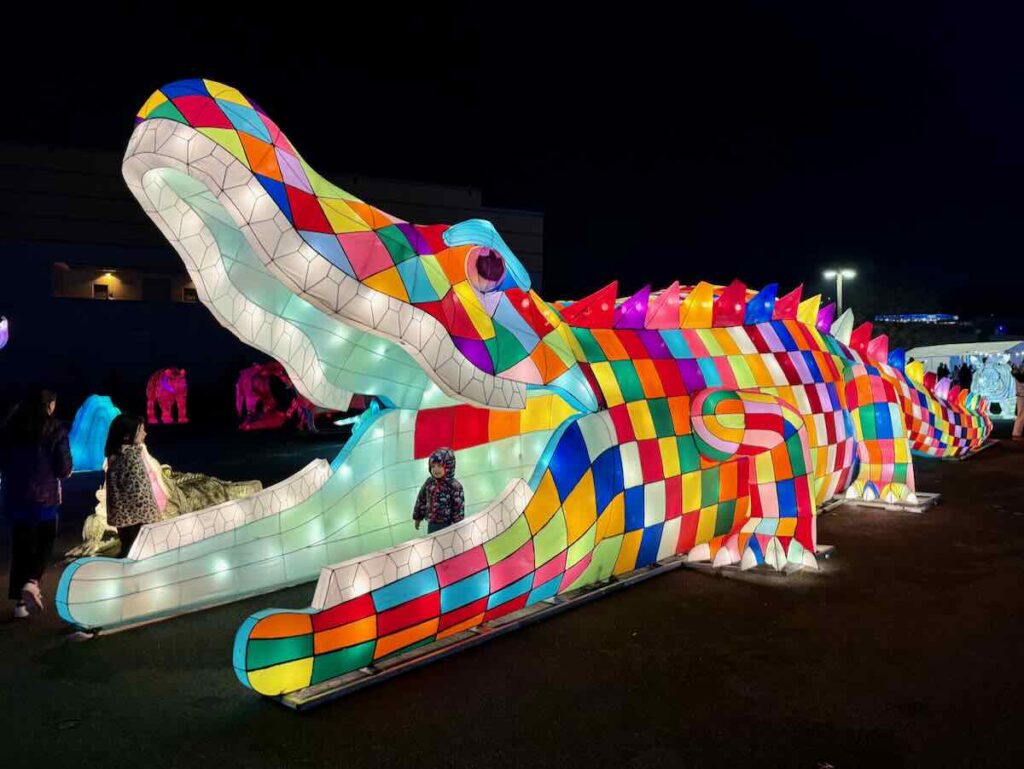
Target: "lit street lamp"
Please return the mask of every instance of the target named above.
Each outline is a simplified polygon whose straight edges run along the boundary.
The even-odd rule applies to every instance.
[[[843,313],[843,283],[844,279],[852,279],[856,277],[856,271],[849,269],[830,269],[823,272],[823,276],[827,279],[835,278],[836,282],[837,310],[838,315]]]

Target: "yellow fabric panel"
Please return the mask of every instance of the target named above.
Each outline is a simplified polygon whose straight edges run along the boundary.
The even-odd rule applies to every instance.
[[[717,516],[718,504],[700,509],[695,543],[698,544],[710,542],[714,535]]]
[[[795,535],[798,518],[794,517],[788,517],[786,518],[779,518],[776,530],[776,536],[789,536],[791,537]]]
[[[204,79],[204,82],[210,95],[215,99],[226,101],[248,107],[252,106],[246,98],[236,89],[214,81]]]
[[[605,398],[608,407],[610,408],[623,403],[624,399],[616,379],[609,363],[605,362],[597,362],[592,365],[592,370]]]
[[[492,339],[495,335],[493,321],[483,308],[473,288],[468,281],[461,281],[452,286],[455,292],[474,327],[482,339]]]
[[[313,657],[307,657],[302,659],[258,670],[249,671],[247,674],[250,686],[258,693],[269,696],[274,696],[304,688],[310,683],[313,666]]]
[[[408,303],[409,299],[404,282],[396,267],[391,267],[387,269],[370,276],[363,281],[366,286],[387,295]]]
[[[624,533],[622,545],[612,574],[619,575],[636,569],[636,561],[642,539],[643,529]]]
[[[563,504],[567,533],[567,542],[571,545],[594,524],[596,517],[596,507],[595,492],[592,471],[588,470],[565,500]]]
[[[655,438],[657,434],[646,401],[635,401],[627,404],[627,408],[637,440],[651,439]]]
[[[662,460],[664,475],[665,478],[676,476],[680,474],[680,466],[678,452],[678,444],[675,437],[660,438],[658,442]]]
[[[143,118],[147,118],[152,111],[168,100],[161,91],[155,91],[146,101],[137,114],[138,117]]]
[[[772,456],[768,450],[759,454],[755,455],[755,476],[758,483],[762,483],[775,480],[775,471]]]
[[[548,522],[561,506],[561,502],[551,473],[548,469],[544,474],[536,492],[529,502],[524,512],[532,535],[536,535]]]
[[[690,512],[698,510],[701,506],[701,476],[699,471],[693,471],[682,475],[682,485],[683,507],[683,512]]]
[[[342,198],[320,198],[319,202],[331,226],[336,233],[366,232],[371,229]]]
[[[607,538],[624,533],[624,494],[620,492],[611,500],[603,513],[598,517],[596,539],[598,543]]]

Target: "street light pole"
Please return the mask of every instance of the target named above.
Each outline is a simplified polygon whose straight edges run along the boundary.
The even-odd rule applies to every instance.
[[[843,311],[843,285],[844,279],[852,279],[856,277],[856,271],[849,269],[842,268],[838,269],[831,269],[824,271],[823,276],[827,279],[835,278],[836,282],[837,313],[841,315]]]

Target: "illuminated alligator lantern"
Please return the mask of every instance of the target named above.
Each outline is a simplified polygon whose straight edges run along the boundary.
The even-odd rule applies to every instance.
[[[816,507],[836,494],[902,500],[914,495],[911,448],[938,455],[965,453],[980,445],[989,430],[984,403],[963,394],[944,403],[904,372],[900,352],[888,353],[886,342],[813,298],[801,301],[800,289],[778,298],[774,285],[754,294],[739,283],[642,290],[621,301],[614,284],[581,301],[548,304],[532,290],[529,275],[491,224],[476,219],[451,226],[409,224],[365,203],[317,176],[263,111],[238,91],[210,81],[191,80],[164,87],[145,103],[124,159],[124,176],[135,197],[183,258],[204,304],[240,339],[280,360],[300,392],[324,408],[344,410],[353,393],[376,396],[334,462],[308,468],[292,499],[251,505],[218,519],[209,510],[196,514],[190,544],[146,526],[126,562],[98,559],[72,564],[62,581],[61,613],[76,624],[120,622],[178,612],[319,577],[311,609],[263,612],[247,620],[237,633],[233,662],[241,682],[264,694],[277,695],[333,678],[395,653],[461,632],[533,604],[679,554],[720,565],[816,566]],[[410,516],[430,452],[444,444],[457,450],[468,517],[448,529],[419,539]]]

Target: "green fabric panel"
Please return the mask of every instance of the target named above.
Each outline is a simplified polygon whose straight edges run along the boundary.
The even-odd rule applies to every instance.
[[[866,405],[858,408],[859,421],[862,433],[861,438],[865,440],[871,440],[876,438],[875,409],[875,405]]]
[[[593,550],[596,536],[596,521],[569,549],[567,556],[566,568],[567,570],[584,558],[589,553]]]
[[[799,433],[790,436],[787,440],[787,449],[794,477],[799,477],[807,474],[807,468],[804,461],[804,457]]]
[[[716,516],[715,531],[715,536],[725,535],[731,531],[734,519],[736,503],[735,500],[731,500],[719,503]]]
[[[702,471],[701,478],[701,503],[704,508],[718,501],[720,485],[719,478],[719,467],[714,467]]]
[[[484,341],[495,367],[495,372],[501,372],[510,368],[528,356],[528,353],[516,337],[499,323],[494,323],[495,336]]]
[[[616,378],[625,401],[630,402],[644,400],[645,396],[638,376],[632,361],[624,360],[626,361],[612,361],[610,365]]]
[[[376,233],[392,257],[395,265],[417,256],[416,252],[409,243],[407,238],[396,225],[392,225],[379,229]]]
[[[603,540],[595,548],[591,562],[583,572],[567,589],[573,589],[587,585],[604,581],[611,577],[616,562],[622,545],[623,535],[618,535],[611,538]]]
[[[520,548],[530,537],[529,525],[525,515],[521,515],[511,526],[491,540],[484,544],[484,548],[489,564],[494,565]]]
[[[729,363],[732,369],[739,388],[753,388],[757,387],[757,381],[750,368],[744,355],[733,355],[728,357]]]
[[[593,336],[590,330],[585,328],[571,328],[584,353],[586,361],[590,363],[605,361],[606,357],[602,349]]]
[[[313,652],[313,634],[309,633],[304,635],[282,638],[260,639],[250,639],[248,643],[246,661],[247,669],[252,670],[259,669],[312,656]]]
[[[700,469],[700,460],[698,451],[692,434],[677,436],[677,438],[680,466],[681,472],[692,472]]]
[[[534,537],[535,564],[539,567],[564,550],[567,544],[567,532],[563,510],[558,510],[552,518]]]
[[[352,647],[346,648],[319,655],[314,658],[313,671],[310,683],[315,684],[344,674],[368,665],[372,662],[375,643],[373,640]]]
[[[667,398],[656,398],[648,401],[648,405],[652,419],[656,432],[657,437],[672,437],[676,434]]]
[[[151,111],[147,119],[163,118],[172,120],[183,123],[187,125],[189,123],[182,114],[171,101],[166,101]]]

